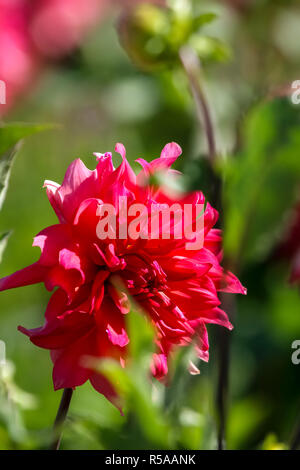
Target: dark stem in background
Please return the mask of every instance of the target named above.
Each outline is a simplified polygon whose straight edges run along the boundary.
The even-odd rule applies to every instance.
[[[228,397],[229,381],[230,359],[230,350],[232,335],[233,333],[224,328],[220,328],[217,333],[218,343],[218,377],[216,399],[216,403],[218,415],[218,449],[222,450],[226,448],[226,427],[227,417]],[[234,321],[236,306],[235,296],[231,294],[227,296],[225,293],[221,299],[223,309],[229,314],[232,324]]]
[[[63,393],[58,411],[56,417],[53,428],[54,440],[51,446],[51,450],[59,450],[62,434],[63,426],[66,419],[70,404],[73,393],[73,388],[65,388]]]
[[[188,46],[184,46],[179,50],[179,55],[181,62],[189,80],[192,92],[194,96],[197,108],[197,112],[199,120],[204,129],[208,145],[208,154],[212,166],[214,164],[216,156],[216,149],[214,131],[213,122],[212,124],[211,116],[204,91],[202,88],[200,79],[201,77],[201,64],[194,50]]]
[[[213,177],[213,204],[223,217],[224,211],[222,200],[222,180],[216,172],[215,166],[216,158],[216,148],[214,128],[205,94],[201,82],[201,64],[195,52],[192,48],[185,46],[179,52],[180,59],[189,81],[191,89],[196,103],[198,118],[205,132],[208,146],[208,155]],[[230,357],[230,333],[223,328],[218,331],[218,377],[216,397],[216,404],[218,419],[218,449],[221,450],[225,448],[226,422],[227,416],[228,388],[228,384]],[[221,300],[225,310],[230,314],[231,320],[235,310],[235,296],[229,296],[223,295]],[[228,269],[232,263],[231,263],[228,259],[225,264]],[[221,228],[223,224],[221,216],[218,223]]]
[[[293,450],[297,450],[300,446],[300,424],[299,424],[297,429],[296,429],[291,441],[291,444],[290,449]]]

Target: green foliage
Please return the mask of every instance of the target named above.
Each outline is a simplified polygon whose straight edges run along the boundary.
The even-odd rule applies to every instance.
[[[24,446],[28,441],[29,436],[25,427],[21,411],[21,409],[28,409],[36,407],[36,398],[20,389],[15,383],[14,379],[15,371],[15,367],[11,362],[5,361],[4,363],[0,363],[0,434],[2,429],[4,433],[6,429],[6,438],[12,447],[17,445]],[[6,427],[1,428],[1,424]]]
[[[15,123],[10,123],[0,125],[0,210],[3,204],[7,190],[10,173],[15,156],[20,147],[22,139],[29,136],[46,130],[53,129],[54,126],[49,124],[37,124]]]
[[[37,124],[23,123],[12,122],[3,124],[1,124],[0,129],[0,155],[4,154],[18,144],[18,142],[27,137],[40,132],[53,129],[58,126],[51,124]],[[1,168],[1,176],[3,170]]]
[[[122,44],[134,62],[143,68],[149,69],[173,66],[179,62],[179,52],[182,46],[190,46],[194,48],[199,58],[203,61],[227,61],[231,56],[228,48],[221,40],[208,36],[202,32],[203,27],[215,20],[218,16],[213,13],[198,13],[192,2],[186,1],[169,1],[168,8],[155,6],[151,4],[141,4],[122,19],[119,30]]]
[[[23,448],[32,445],[29,438],[23,418],[21,410],[33,408],[36,406],[36,400],[31,394],[27,393],[17,386],[14,379],[15,371],[15,367],[13,363],[4,358],[0,365],[0,444],[4,439],[7,448],[13,448],[18,447]],[[21,145],[21,140],[24,138],[39,132],[53,128],[53,125],[45,125],[13,123],[0,125],[0,210],[1,210],[7,191],[12,166],[15,156]],[[11,232],[7,231],[0,234],[0,264]]]
[[[288,446],[286,444],[279,442],[277,436],[274,434],[272,433],[267,435],[263,443],[262,444],[261,450],[288,450]]]
[[[175,445],[172,441],[171,430],[163,415],[162,403],[153,401],[153,393],[163,394],[161,387],[158,383],[153,384],[149,373],[152,354],[154,348],[153,339],[153,332],[147,320],[140,313],[132,312],[128,316],[128,327],[130,340],[130,355],[129,364],[124,368],[119,364],[110,360],[101,361],[97,369],[107,377],[116,387],[125,403],[124,409],[126,414],[136,421],[144,437],[145,441],[150,443],[151,448],[157,448],[166,449],[171,448]]]
[[[300,160],[298,151],[300,144],[300,117],[299,110],[286,99],[278,99],[255,107],[246,119],[243,128],[242,150],[237,156],[227,161],[225,168],[225,200],[226,210],[225,233],[225,249],[228,254],[241,262],[262,260],[269,254],[284,229],[284,219],[285,211],[295,203],[300,179]]]
[[[188,348],[184,349],[176,359],[174,364],[175,376],[171,371],[170,382],[167,387],[151,377],[150,366],[154,349],[152,326],[143,314],[132,311],[127,316],[130,341],[129,357],[125,369],[116,361],[106,359],[96,362],[92,360],[91,364],[99,372],[104,375],[113,383],[121,398],[124,416],[106,422],[102,417],[95,418],[100,431],[97,443],[93,443],[94,448],[137,449],[141,448],[154,449],[196,449],[202,446],[209,446],[214,445],[214,427],[204,406],[205,400],[199,403],[198,390],[204,396],[205,380],[200,388],[196,377],[191,376],[188,371],[188,365],[193,355],[192,350]],[[82,412],[78,415],[72,414],[66,433],[66,442],[75,441],[82,435],[85,442],[91,442],[91,419],[86,417]],[[195,395],[192,406],[186,396],[187,389],[194,389]]]

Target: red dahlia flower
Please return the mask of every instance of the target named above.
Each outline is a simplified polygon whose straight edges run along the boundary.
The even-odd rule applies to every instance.
[[[292,212],[290,220],[288,224],[288,229],[284,237],[276,251],[276,256],[281,258],[285,258],[291,261],[291,269],[290,282],[294,284],[300,284],[300,204],[299,202]]]
[[[224,272],[220,264],[222,254],[220,230],[213,228],[218,218],[218,212],[207,203],[204,213],[203,246],[199,249],[187,249],[186,238],[163,238],[165,227],[159,223],[159,239],[151,234],[149,238],[117,237],[100,240],[97,234],[99,208],[106,202],[116,207],[116,218],[121,219],[117,203],[119,196],[126,197],[129,209],[135,203],[143,204],[151,222],[150,207],[169,204],[176,201],[181,209],[187,202],[193,206],[204,203],[204,196],[200,191],[181,198],[173,198],[161,187],[155,189],[149,176],[158,170],[167,172],[168,176],[179,173],[169,169],[182,152],[175,142],[165,146],[160,157],[149,163],[141,159],[137,161],[143,166],[141,172],[136,176],[126,159],[125,150],[122,144],[117,144],[116,151],[121,154],[123,162],[114,170],[111,153],[95,154],[98,161],[96,169],[90,172],[79,158],[69,166],[62,185],[49,181],[45,182],[48,198],[60,222],[45,229],[35,237],[33,245],[41,248],[41,257],[36,263],[0,280],[0,290],[43,282],[49,291],[55,290],[46,309],[44,326],[30,330],[18,327],[36,345],[50,350],[54,365],[53,374],[54,389],[75,388],[89,380],[94,388],[116,404],[116,396],[113,386],[104,377],[87,367],[82,358],[88,356],[99,358],[114,358],[126,367],[127,347],[130,340],[126,330],[126,316],[130,314],[130,303],[131,297],[154,325],[157,352],[153,356],[152,373],[158,379],[165,377],[168,371],[168,358],[175,348],[190,344],[194,339],[198,357],[207,362],[209,349],[206,324],[213,323],[232,328],[225,312],[220,308],[219,291],[245,294],[246,290],[232,273]]]

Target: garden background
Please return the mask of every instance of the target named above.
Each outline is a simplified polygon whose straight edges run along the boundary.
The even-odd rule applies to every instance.
[[[291,212],[299,196],[300,168],[300,105],[292,105],[290,97],[291,82],[300,78],[300,7],[297,1],[262,0],[205,2],[195,1],[195,10],[218,13],[215,21],[204,25],[198,35],[214,36],[229,47],[230,57],[221,46],[212,52],[199,43],[203,82],[216,130],[218,154],[223,157],[218,170],[225,180],[223,193],[226,257],[231,259],[243,284],[248,288],[248,296],[236,296],[235,312],[228,312],[235,327],[231,334],[227,435],[227,447],[231,449],[282,448],[288,445],[300,415],[300,367],[291,362],[293,340],[300,339],[300,302],[299,287],[289,284],[290,258],[278,256],[278,246],[288,228]],[[143,50],[143,34],[160,34],[149,27],[134,33],[130,17],[119,20],[120,10],[108,13],[91,29],[78,46],[62,58],[45,67],[39,79],[3,118],[3,122],[54,123],[54,127],[25,140],[13,166],[8,192],[0,215],[1,231],[12,230],[1,264],[1,277],[35,261],[38,255],[38,248],[30,248],[33,236],[43,228],[56,222],[42,186],[45,179],[61,182],[67,166],[75,158],[80,157],[90,169],[95,167],[94,152],[112,151],[116,142],[124,142],[130,163],[141,156],[148,159],[159,156],[161,148],[168,142],[177,141],[183,149],[183,155],[176,167],[184,172],[186,186],[211,195],[211,175],[205,158],[206,140],[198,120],[187,77],[179,60],[148,60],[155,48]],[[133,313],[130,323],[134,363],[123,379],[126,393],[125,417],[87,383],[75,391],[62,443],[62,449],[201,449],[216,448],[218,415],[216,405],[218,382],[220,327],[209,325],[211,348],[209,363],[199,363],[200,375],[191,376],[185,368],[192,351],[181,351],[176,360],[174,376],[168,388],[150,382],[145,368],[152,346],[152,334],[142,317]],[[46,449],[61,393],[53,391],[49,353],[32,345],[16,328],[20,324],[29,328],[40,326],[49,294],[40,284],[0,293],[0,339],[5,342],[8,364],[2,379],[0,398],[0,449]],[[155,25],[155,12],[148,10],[150,25]]]

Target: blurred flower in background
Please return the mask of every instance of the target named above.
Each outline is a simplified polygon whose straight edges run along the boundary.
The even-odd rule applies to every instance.
[[[104,13],[109,3],[107,0],[41,0],[35,2],[35,6],[30,16],[28,24],[28,31],[31,37],[33,43],[38,52],[45,58],[58,58],[70,52],[73,48],[77,46],[82,38],[89,28],[97,22]]]
[[[7,107],[1,106],[0,112],[2,113],[13,104],[17,96],[31,85],[40,67],[40,59],[35,50],[28,32],[28,17],[30,10],[29,2],[22,0],[0,0],[0,79],[4,81],[6,85],[6,99]]]
[[[129,6],[144,0],[125,1],[115,0],[0,0],[0,79],[6,83],[6,106],[1,106],[0,115],[6,111],[27,91],[33,86],[47,63],[60,59],[71,52],[82,40],[88,31],[102,19],[111,8],[118,6]]]
[[[70,52],[80,41],[89,28],[96,23],[104,12],[108,2],[104,0],[35,0],[31,1],[25,0],[0,0],[0,79],[6,83],[7,103],[7,108],[11,107],[17,98],[26,90],[31,87],[45,64],[50,59],[57,59]],[[2,106],[1,111],[5,110]]]

